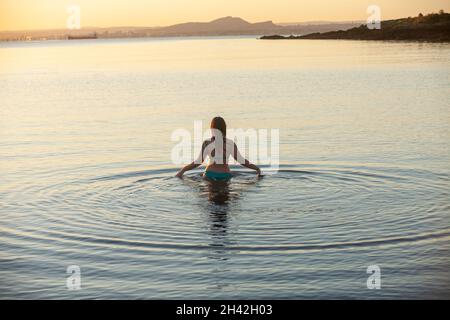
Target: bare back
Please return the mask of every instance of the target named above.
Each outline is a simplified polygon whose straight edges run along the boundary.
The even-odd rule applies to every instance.
[[[212,138],[204,141],[202,148],[202,160],[208,159],[206,171],[225,172],[230,172],[229,166],[228,164],[230,156],[236,159],[238,154],[237,148],[235,144],[232,140],[225,138],[223,142],[221,141],[216,141]]]

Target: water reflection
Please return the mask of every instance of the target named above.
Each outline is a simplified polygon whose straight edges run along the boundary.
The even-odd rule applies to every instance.
[[[207,221],[209,229],[208,230],[211,240],[209,246],[214,249],[211,252],[210,258],[223,261],[228,259],[226,249],[225,251],[226,246],[230,245],[232,240],[228,237],[229,221],[229,213],[233,198],[237,200],[240,197],[236,194],[232,193],[231,185],[231,181],[211,181],[205,180],[202,193],[208,195],[208,202],[206,203]]]
[[[253,175],[241,173],[236,173],[233,179],[229,181],[210,181],[202,178],[197,184],[197,189],[202,210],[206,215],[206,220],[208,228],[208,233],[211,239],[209,245],[212,249],[208,255],[209,258],[221,261],[229,260],[231,252],[226,248],[238,242],[233,237],[233,230],[230,230],[230,226],[234,226],[231,222],[231,214],[239,205],[239,203],[245,199],[245,194],[248,189],[255,186],[259,179]]]
[[[245,196],[245,191],[249,188],[255,186],[260,179],[252,175],[242,174],[236,174],[232,180],[228,181],[212,181],[204,179],[200,176],[191,177],[183,181],[191,186],[196,192],[199,198],[199,206],[206,215],[206,220],[211,241],[208,245],[213,249],[209,256],[210,258],[223,261],[228,259],[229,252],[226,247],[236,242],[230,234],[230,212],[239,205],[239,203]]]
[[[228,202],[230,199],[230,185],[231,181],[213,181],[205,180],[207,189],[208,197],[209,201],[214,204],[217,205],[223,205],[226,207],[228,206]]]

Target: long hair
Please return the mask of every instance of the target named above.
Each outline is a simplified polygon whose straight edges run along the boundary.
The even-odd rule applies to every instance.
[[[225,120],[221,117],[214,117],[211,122],[210,128],[213,129],[219,130],[222,134],[222,136],[225,140],[226,136],[226,124]]]
[[[223,159],[220,161],[223,161],[222,164],[226,164],[226,125],[225,120],[221,117],[214,117],[211,122],[210,128],[215,130],[213,130],[212,135],[213,133],[212,141],[216,141],[213,143],[220,143],[219,145],[215,145],[214,150],[212,150],[211,154],[214,158],[216,155],[216,148],[218,148],[218,152],[219,152],[218,156],[222,155]],[[216,139],[214,131],[216,131],[216,130],[220,131],[222,135],[222,141]]]

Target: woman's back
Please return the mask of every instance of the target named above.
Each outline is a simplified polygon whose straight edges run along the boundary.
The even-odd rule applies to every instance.
[[[229,179],[231,176],[228,162],[231,155],[234,159],[243,166],[256,171],[259,176],[261,171],[258,167],[251,163],[240,154],[236,145],[232,140],[226,138],[226,124],[224,119],[220,117],[214,117],[211,123],[212,138],[204,141],[202,147],[199,157],[194,161],[181,169],[176,176],[181,178],[185,172],[193,169],[199,166],[208,158],[208,163],[205,172],[205,177],[214,180],[220,180]]]
[[[208,159],[206,171],[210,170],[222,172],[230,172],[229,165],[228,166],[230,156],[235,156],[235,144],[232,140],[225,138],[222,140],[216,140],[214,137],[204,141],[202,150],[203,150],[203,160]]]

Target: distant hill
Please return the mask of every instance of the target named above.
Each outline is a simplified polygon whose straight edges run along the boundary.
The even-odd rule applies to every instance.
[[[339,39],[362,40],[410,40],[419,41],[442,42],[450,42],[450,14],[441,11],[440,13],[434,13],[426,15],[419,14],[419,16],[393,20],[381,21],[381,29],[370,29],[364,24],[345,31],[341,30],[322,33],[313,33],[301,36],[285,36],[277,35],[260,37],[263,39],[275,40],[282,39]]]
[[[279,31],[283,30],[282,26],[275,25],[272,21],[268,21],[256,23],[250,23],[240,18],[228,16],[228,17],[221,18],[208,22],[193,22],[178,24],[166,27],[163,27],[153,31],[153,35],[173,36],[196,35],[217,35],[240,34],[257,34],[266,32],[270,30]]]
[[[95,34],[97,38],[127,38],[150,37],[191,36],[214,36],[253,35],[257,36],[269,33],[276,34],[287,35],[291,34],[302,35],[314,32],[324,32],[351,28],[352,27],[359,26],[360,22],[329,22],[305,23],[282,25],[275,24],[271,21],[252,23],[248,22],[241,18],[228,16],[208,22],[192,22],[177,24],[165,27],[114,27],[106,28],[86,27],[79,30],[56,29],[50,30],[40,30],[6,31],[0,32],[0,40],[55,40],[81,38],[88,38]]]

